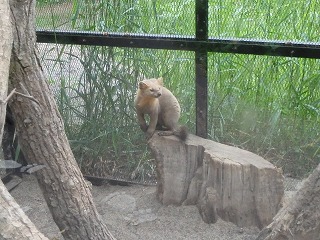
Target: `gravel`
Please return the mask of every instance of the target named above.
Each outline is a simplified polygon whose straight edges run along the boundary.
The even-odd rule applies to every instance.
[[[242,240],[254,240],[260,230],[255,227],[247,228],[241,228],[231,223],[225,222],[221,220],[214,224],[207,224],[203,222],[196,206],[164,206],[156,199],[155,186],[142,186],[138,185],[124,186],[114,186],[106,184],[98,187],[93,185],[92,191],[95,203],[98,211],[111,232],[117,239],[128,240],[160,239],[169,240],[189,239]],[[56,225],[53,220],[45,202],[37,182],[34,176],[25,176],[21,184],[11,192],[13,196],[40,231],[51,239],[63,239]]]

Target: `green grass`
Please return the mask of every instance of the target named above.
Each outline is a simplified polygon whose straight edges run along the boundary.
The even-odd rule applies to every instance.
[[[210,25],[209,28],[209,36],[245,38],[262,39],[291,40],[302,41],[319,41],[318,37],[320,32],[319,26],[320,17],[318,10],[320,3],[318,0],[313,1],[293,0],[269,0],[265,1],[261,0],[243,0],[239,1],[227,0],[218,0],[214,1],[210,1],[209,16]]]
[[[209,91],[216,94],[210,95],[209,116],[209,136],[215,140],[250,150],[259,154],[274,162],[288,173],[301,176],[311,170],[319,161],[319,131],[320,83],[319,60],[301,59],[293,59],[277,57],[246,56],[236,55],[212,54],[209,59],[215,71],[209,71],[210,75]]]
[[[81,63],[81,74],[60,74],[59,78],[52,76],[52,81],[60,84],[60,89],[56,94],[58,103],[65,122],[66,130],[76,156],[83,169],[93,174],[98,175],[124,168],[134,171],[153,171],[153,164],[141,132],[136,123],[133,102],[137,82],[145,78],[163,76],[166,84],[179,99],[183,112],[181,122],[186,124],[193,133],[195,128],[195,90],[194,53],[190,52],[161,50],[96,47],[81,46],[80,50],[74,49],[69,52],[59,48],[60,56],[66,55],[71,58],[78,58]],[[255,152],[270,160],[287,173],[296,176],[304,176],[320,162],[320,75],[319,60],[230,54],[210,53],[208,66],[209,82],[209,103],[208,132],[211,139]],[[188,0],[169,1],[145,0],[133,0],[115,1],[73,1],[56,4],[39,5],[37,23],[39,27],[102,31],[193,35],[195,30],[194,1]],[[320,5],[319,1],[285,0],[252,1],[244,0],[235,2],[230,0],[222,1],[210,1],[209,16],[209,35],[216,37],[253,38],[305,41],[316,41],[320,33],[318,26],[320,19],[317,9]],[[61,57],[56,62],[63,65],[65,60]]]

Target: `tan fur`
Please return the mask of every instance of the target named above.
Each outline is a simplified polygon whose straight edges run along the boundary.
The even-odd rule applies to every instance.
[[[163,87],[163,81],[162,77],[157,79],[149,79],[139,82],[139,86],[137,92],[134,102],[140,127],[146,134],[147,139],[151,138],[154,133],[156,129],[164,129],[168,131],[164,132],[160,132],[159,135],[174,135],[178,136],[181,140],[185,140],[187,136],[187,131],[185,127],[177,125],[179,120],[181,111],[180,106],[176,98],[167,88]],[[145,116],[147,113],[150,117],[149,127],[145,120]]]

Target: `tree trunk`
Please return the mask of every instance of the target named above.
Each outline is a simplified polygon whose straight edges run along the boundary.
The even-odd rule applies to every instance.
[[[259,156],[244,150],[234,147],[218,143],[189,134],[188,139],[183,143],[173,136],[161,137],[155,134],[149,142],[149,145],[155,157],[157,169],[157,197],[164,205],[174,204],[197,205],[200,213],[204,221],[208,223],[215,223],[219,217],[226,221],[230,221],[241,227],[254,225],[262,228],[270,223],[281,206],[284,191],[282,174],[269,162]]]
[[[15,120],[17,133],[19,138],[19,142],[28,162],[33,163],[43,164],[47,166],[46,168],[38,171],[36,175],[48,206],[56,223],[61,231],[65,239],[113,239],[105,224],[102,223],[93,202],[92,196],[89,188],[84,180],[70,148],[64,129],[64,125],[48,85],[43,74],[35,48],[36,38],[34,21],[35,15],[35,0],[27,1],[11,0],[10,4],[12,15],[12,19],[14,19],[14,38],[10,71],[10,76],[9,89],[16,88],[20,94],[15,94],[11,99],[9,103]]]
[[[305,181],[302,186],[292,198],[290,202],[281,209],[274,218],[273,222],[268,226],[262,230],[256,240],[320,240],[320,167],[320,163],[313,172]]]
[[[0,180],[0,239],[17,239],[34,240],[47,239],[44,235],[39,232],[34,225],[21,209],[14,199]],[[10,59],[12,46],[12,26],[10,20],[10,15],[9,0],[0,0],[0,34],[1,38],[0,45],[0,142],[2,139],[4,122],[6,114],[6,106],[7,104],[5,100],[7,96],[8,83]]]
[[[12,32],[10,19],[9,8],[9,4],[8,0],[0,0],[0,34],[1,38],[0,47],[0,139],[2,142],[4,122],[5,123],[6,104],[5,100],[7,96],[8,84],[9,68],[11,52],[12,44]]]

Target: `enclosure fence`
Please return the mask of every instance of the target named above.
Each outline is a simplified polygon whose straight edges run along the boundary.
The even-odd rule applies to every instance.
[[[142,48],[176,50],[183,50],[195,52],[195,56],[196,76],[195,80],[196,88],[196,135],[207,138],[207,96],[208,92],[207,83],[207,52],[214,52],[248,54],[274,56],[312,58],[320,59],[320,43],[281,41],[260,41],[247,39],[227,38],[223,39],[219,38],[208,37],[208,0],[195,0],[195,7],[196,31],[194,36],[167,36],[160,34],[145,34],[104,32],[82,31],[46,30],[37,30],[37,41],[43,43],[73,44],[82,45],[104,46],[117,47]]]
[[[192,88],[195,93],[195,116],[187,116],[195,118],[195,133],[199,136],[207,138],[209,129],[211,129],[216,115],[208,112],[208,105],[212,99],[211,92],[208,88],[208,81],[212,70],[207,68],[215,61],[214,54],[212,59],[208,61],[208,54],[218,53],[272,56],[278,56],[291,58],[314,59],[320,59],[320,43],[315,39],[318,29],[314,31],[303,40],[297,33],[297,39],[269,40],[260,40],[267,36],[267,29],[261,31],[263,35],[256,36],[257,40],[252,35],[248,34],[229,36],[222,34],[220,28],[216,27],[217,31],[212,31],[213,25],[221,25],[225,22],[235,22],[237,16],[247,14],[248,18],[243,17],[239,25],[243,24],[247,26],[254,25],[254,29],[261,27],[257,13],[250,9],[254,4],[250,4],[246,1],[242,1],[243,5],[239,3],[203,0],[187,1],[130,1],[125,1],[63,1],[38,5],[37,36],[38,43],[62,44],[61,46],[71,45],[88,46],[102,46],[118,48],[186,51],[193,54],[194,68],[194,88]],[[278,24],[287,29],[294,28],[290,23],[295,20],[280,19]],[[270,126],[279,119],[283,111],[274,110],[270,122]],[[309,104],[309,111],[315,110],[317,125],[319,118],[319,102],[315,105]],[[140,26],[134,21],[141,18],[148,15],[149,21]],[[310,20],[316,12],[316,4],[309,6]],[[311,154],[316,159],[319,154],[319,148],[314,146]],[[269,18],[281,16],[280,10],[275,10],[274,15],[266,17],[268,21],[273,22]],[[264,1],[257,1],[255,11],[263,6]],[[180,62],[175,65],[178,69],[186,60],[181,57]],[[48,27],[40,20],[52,22],[52,27]],[[189,28],[185,31],[178,27],[185,23]],[[142,76],[130,68],[131,73],[138,77]],[[99,64],[87,56],[93,66]],[[172,31],[167,32],[166,24],[172,26]],[[219,116],[219,123],[224,124],[224,117]],[[300,30],[294,32],[305,31],[304,27],[296,25]],[[273,151],[271,147],[263,153],[268,154]],[[217,131],[212,129],[210,133],[211,138]],[[236,65],[233,70],[233,76],[237,75]],[[72,13],[70,18],[66,9],[71,9]],[[311,142],[315,143],[320,140],[315,137]],[[278,9],[290,8],[285,4]],[[116,66],[123,71],[123,64]],[[187,10],[189,15],[179,14]],[[246,66],[247,71],[254,66]],[[313,80],[314,84],[318,84],[319,80]],[[279,71],[274,68],[270,67],[271,71]],[[234,15],[226,15],[231,11]],[[155,62],[159,61],[155,54]],[[68,20],[62,21],[63,16]],[[276,32],[271,36],[278,36]],[[236,101],[230,97],[231,102]],[[316,25],[311,25],[311,30]],[[117,12],[114,16],[111,12]],[[99,69],[103,72],[107,69]],[[81,87],[87,87],[86,83]],[[270,12],[271,7],[267,6]],[[46,14],[50,18],[45,18]],[[109,100],[114,97],[109,96]],[[194,107],[191,103],[189,107]],[[208,119],[213,122],[208,123]]]

